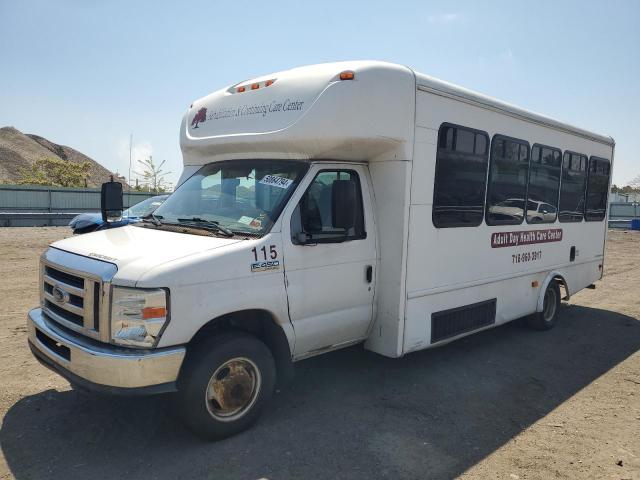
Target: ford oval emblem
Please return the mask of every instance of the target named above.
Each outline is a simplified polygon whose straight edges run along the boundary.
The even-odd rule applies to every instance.
[[[69,294],[58,286],[54,286],[52,290],[52,295],[54,299],[57,303],[63,304],[68,302],[69,300]]]

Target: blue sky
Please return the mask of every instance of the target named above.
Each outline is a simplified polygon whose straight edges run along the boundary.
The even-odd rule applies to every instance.
[[[152,153],[155,160],[166,160],[174,182],[182,169],[178,130],[182,115],[193,100],[229,84],[263,74],[300,65],[338,60],[377,59],[405,64],[417,70],[597,132],[613,135],[617,143],[613,181],[621,185],[640,174],[640,1],[415,1],[275,1],[117,1],[61,0],[56,1],[0,0],[0,126],[13,126],[26,133],[35,133],[82,151],[112,170],[127,174],[129,133],[133,133],[136,156]]]

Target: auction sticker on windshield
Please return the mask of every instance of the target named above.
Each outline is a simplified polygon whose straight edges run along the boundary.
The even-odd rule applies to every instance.
[[[263,179],[258,182],[261,184],[272,186],[284,189],[287,189],[293,182],[293,180],[278,176],[274,175],[266,175]]]

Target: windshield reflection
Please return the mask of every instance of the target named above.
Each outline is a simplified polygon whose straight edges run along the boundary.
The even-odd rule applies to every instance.
[[[205,225],[204,221],[218,224],[234,233],[241,234],[265,235],[278,217],[292,193],[308,168],[307,164],[301,161],[267,160],[250,160],[224,161],[207,164],[187,180],[153,213],[164,224],[173,224],[184,223],[184,219],[201,219],[200,224]]]

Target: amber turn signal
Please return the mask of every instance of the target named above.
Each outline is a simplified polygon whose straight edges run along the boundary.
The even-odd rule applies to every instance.
[[[340,80],[354,80],[355,76],[355,73],[352,71],[342,71],[339,76]]]
[[[142,309],[142,318],[144,319],[159,318],[163,318],[167,316],[167,311],[165,307],[146,307]]]

